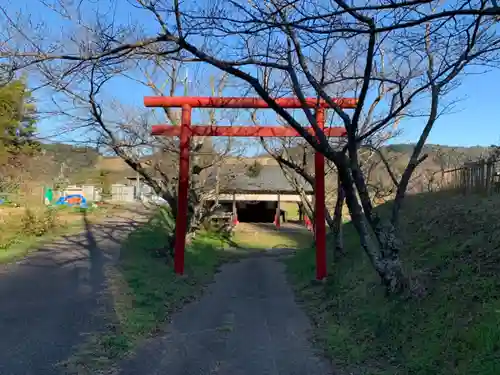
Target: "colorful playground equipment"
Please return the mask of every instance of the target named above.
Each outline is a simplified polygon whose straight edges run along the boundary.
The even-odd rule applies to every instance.
[[[59,198],[55,204],[57,205],[78,206],[81,208],[88,208],[86,199],[83,195],[79,194],[74,194],[65,196]]]
[[[81,194],[72,194],[60,197],[55,203],[55,205],[64,205],[72,207],[77,206],[81,208],[88,208],[87,201],[85,197]],[[51,205],[54,197],[53,189],[49,187],[44,187],[44,200],[46,205]]]

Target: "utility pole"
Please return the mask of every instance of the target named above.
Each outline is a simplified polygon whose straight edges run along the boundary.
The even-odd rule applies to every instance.
[[[139,172],[136,172],[136,199],[139,200],[140,198],[140,176]]]
[[[188,70],[187,67],[185,71],[184,86],[184,96],[188,96],[189,86],[190,81],[188,79]]]

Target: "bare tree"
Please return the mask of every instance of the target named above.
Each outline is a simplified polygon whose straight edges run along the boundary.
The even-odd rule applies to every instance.
[[[164,62],[146,60],[132,68],[123,66],[110,69],[99,61],[95,61],[87,67],[65,77],[60,77],[44,67],[40,71],[47,85],[65,96],[58,103],[54,102],[55,112],[71,121],[71,125],[63,130],[70,133],[83,132],[88,136],[84,142],[93,144],[105,152],[109,152],[121,158],[154,192],[168,203],[169,209],[174,220],[177,216],[178,144],[174,138],[154,138],[150,136],[151,122],[157,118],[174,126],[180,126],[180,112],[169,108],[163,110],[163,116],[156,114],[151,115],[142,110],[127,106],[107,95],[105,91],[107,84],[118,77],[133,81],[148,88],[155,95],[175,95],[179,86],[184,86],[184,94],[187,94],[187,82],[183,82],[179,74],[182,63],[174,61]],[[204,221],[209,219],[217,206],[215,197],[216,191],[213,175],[213,167],[221,163],[231,148],[230,141],[217,150],[209,137],[196,137],[191,140],[190,151],[191,156],[190,187],[188,201],[188,218],[187,235],[189,240],[193,237]],[[228,75],[222,74],[219,79],[211,78],[210,92],[214,96],[221,96]],[[175,234],[173,230],[168,233],[170,237],[168,245],[164,248],[157,250],[160,256],[172,256]],[[214,111],[209,111],[208,122],[215,125],[218,120]],[[71,83],[78,78],[78,86]]]
[[[391,128],[373,134],[362,142],[359,148],[360,167],[365,177],[368,189],[374,203],[393,197],[398,183],[389,159],[384,154],[382,148],[388,140],[397,136],[397,125],[402,116],[397,116]],[[314,189],[315,182],[311,160],[314,151],[306,141],[293,142],[286,138],[278,139],[278,147],[270,147],[261,137],[261,144],[264,148],[279,164],[288,180],[300,196],[303,204],[310,218],[315,218],[313,206],[306,199],[302,186],[297,180],[296,175],[300,176]],[[328,160],[328,168],[325,174],[326,178],[332,178],[337,181],[334,188],[335,194],[335,204],[332,216],[327,208],[325,212],[330,231],[335,235],[335,247],[333,253],[339,255],[344,253],[342,234],[342,217],[345,200],[345,195],[334,164]],[[368,113],[363,122],[362,128],[369,128],[375,112],[387,91],[386,87],[383,83],[378,85],[378,92],[369,106]],[[338,150],[345,150],[347,144],[341,139],[330,138],[329,142],[332,148]],[[381,179],[381,174],[372,173],[378,171],[381,164],[390,178],[388,188],[385,175]],[[258,126],[254,111],[252,118],[254,124]],[[293,149],[293,155],[289,152]]]
[[[5,20],[25,41],[21,49],[9,42],[2,46],[2,56],[11,60],[18,69],[25,67],[50,68],[67,77],[97,63],[104,69],[121,68],[150,57],[164,61],[175,59],[196,64],[207,64],[239,79],[244,93],[253,92],[263,98],[273,110],[291,126],[316,150],[324,154],[336,166],[353,223],[359,235],[361,244],[388,293],[403,291],[407,284],[400,261],[401,242],[398,233],[399,214],[410,179],[422,158],[422,149],[450,93],[471,65],[494,66],[498,65],[500,38],[496,30],[496,18],[500,13],[498,4],[483,0],[473,2],[462,0],[450,3],[427,0],[414,0],[398,2],[378,2],[356,5],[342,1],[292,0],[215,0],[202,3],[159,0],[137,0],[130,9],[148,12],[156,26],[153,31],[142,31],[137,24],[124,25],[108,15],[100,15],[98,28],[82,16],[74,39],[81,42],[76,49],[67,47],[59,40],[48,40],[29,35],[4,11]],[[388,219],[381,218],[374,212],[365,175],[360,167],[359,147],[364,140],[390,126],[403,114],[407,116],[420,116],[426,123],[397,186],[392,213]],[[314,135],[308,133],[302,124],[277,104],[273,98],[292,93],[303,102],[307,95],[326,101],[346,130],[346,147],[342,150],[333,149],[317,123],[313,111],[303,106],[304,116],[315,131]],[[349,89],[359,101],[352,113],[342,108],[334,96]],[[369,112],[369,99],[384,84],[383,106],[373,113]],[[64,0],[59,0],[51,6],[64,17]],[[367,128],[363,126],[364,120],[371,115]]]

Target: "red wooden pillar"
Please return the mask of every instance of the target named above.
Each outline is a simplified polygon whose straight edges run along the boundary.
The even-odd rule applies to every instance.
[[[183,104],[182,109],[181,123],[180,142],[180,156],[179,171],[178,194],[178,203],[175,233],[175,245],[174,268],[175,272],[182,275],[184,272],[184,264],[185,248],[187,224],[188,202],[189,176],[189,167],[190,157],[189,152],[191,135],[189,129],[191,125],[191,106]]]
[[[325,164],[324,157],[320,152],[315,152],[315,198],[314,202],[315,206],[315,231],[314,231],[316,246],[316,279],[321,280],[326,277],[327,273],[326,258],[326,234],[325,211]],[[322,130],[324,127],[324,109],[318,108],[316,111],[316,120],[318,125]]]

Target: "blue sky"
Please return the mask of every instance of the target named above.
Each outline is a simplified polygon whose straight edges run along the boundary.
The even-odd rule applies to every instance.
[[[452,93],[452,97],[462,99],[455,109],[455,113],[446,115],[440,118],[434,128],[428,140],[429,143],[465,146],[500,144],[500,102],[497,88],[500,84],[500,71],[494,70],[484,74],[465,77],[461,86]],[[147,88],[133,83],[124,79],[118,79],[107,88],[107,92],[112,92],[116,99],[131,106],[142,107],[143,95],[152,95]],[[394,142],[412,142],[416,141],[425,122],[424,118],[401,122],[402,134]],[[42,136],[52,132],[60,123],[60,119],[54,118],[41,121],[39,127]],[[41,11],[36,16],[49,22],[52,29],[56,30],[62,26],[47,9],[40,7]],[[21,0],[6,6],[12,10],[19,7],[23,9],[24,14],[37,0]],[[120,21],[126,23],[130,16],[123,8],[118,7]],[[135,22],[144,20],[144,25],[148,24],[149,17],[135,12],[134,17]],[[197,113],[194,117],[194,121],[203,121]],[[208,88],[208,77],[204,74],[207,84],[203,87]],[[199,95],[208,95],[208,92],[203,92]],[[232,95],[230,90],[227,95]],[[194,91],[189,93],[194,95]]]
[[[484,74],[464,77],[462,85],[452,93],[452,97],[461,99],[456,106],[454,113],[445,115],[439,118],[428,139],[428,143],[468,146],[500,144],[500,97],[499,93],[500,81],[500,70],[493,70]],[[399,140],[403,142],[411,142],[416,140],[420,134],[419,130],[424,126],[424,118],[403,124],[404,131]]]
[[[444,115],[439,118],[428,139],[428,143],[465,146],[500,144],[500,98],[498,91],[500,84],[500,71],[494,70],[484,74],[465,77],[461,86],[452,93],[452,97],[459,100],[452,113]],[[132,106],[142,107],[144,95],[152,95],[149,89],[134,84],[124,78],[108,87],[108,91],[112,91],[120,101]],[[418,139],[421,130],[425,123],[425,118],[406,120],[401,123],[402,134],[393,141],[400,143],[414,142]],[[46,120],[39,124],[41,132],[49,132],[57,126],[57,121]],[[203,122],[199,109],[193,117],[194,122]],[[200,95],[208,95],[207,91]],[[194,96],[194,89],[190,90]],[[222,117],[223,111],[219,110]],[[245,120],[244,124],[249,124]]]

